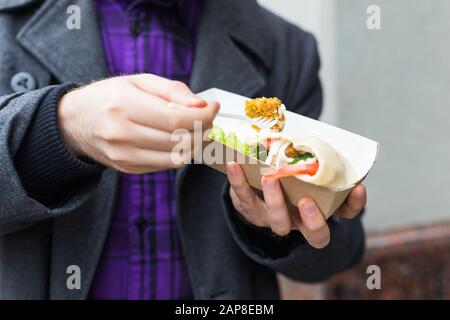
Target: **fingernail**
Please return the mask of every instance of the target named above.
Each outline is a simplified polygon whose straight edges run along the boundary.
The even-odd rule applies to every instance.
[[[364,195],[364,188],[360,186],[358,186],[357,189],[356,193],[356,197],[359,199],[362,199]]]
[[[190,103],[195,104],[202,102],[204,103],[206,102],[202,99],[198,97],[193,94],[190,93],[188,94],[187,95]]]
[[[304,213],[311,216],[315,214],[317,209],[316,205],[312,202],[305,203],[302,207]]]
[[[227,170],[228,174],[233,175],[237,174],[236,173],[236,167],[235,169],[234,165],[230,164],[227,164]]]
[[[214,104],[215,105],[215,109],[217,113],[220,109],[220,103],[219,103],[215,101],[211,102],[207,102],[210,104]]]
[[[266,178],[264,181],[264,183],[265,187],[269,190],[275,190],[276,186],[276,180],[274,179],[270,179]]]
[[[201,103],[205,104],[207,103],[203,100],[197,97],[193,96],[191,99],[191,102],[194,103]]]

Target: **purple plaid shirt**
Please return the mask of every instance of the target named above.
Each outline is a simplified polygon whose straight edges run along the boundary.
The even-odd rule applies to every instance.
[[[95,299],[184,299],[192,297],[192,292],[178,237],[176,226],[175,185],[175,170],[169,170],[155,173],[139,175],[122,174],[118,194],[116,209],[102,256],[91,287],[90,298]],[[168,78],[188,82],[191,73],[195,40],[195,33],[200,17],[202,5],[201,0],[163,1],[149,0],[145,1],[107,0],[94,0],[97,7],[104,48],[111,76],[146,72],[155,74]]]

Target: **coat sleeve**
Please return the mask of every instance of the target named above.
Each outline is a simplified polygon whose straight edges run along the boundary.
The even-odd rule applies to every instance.
[[[60,86],[51,86],[25,93],[9,95],[0,97],[0,234],[4,234],[18,231],[38,221],[59,216],[71,212],[83,203],[94,189],[97,184],[100,170],[93,169],[97,174],[94,178],[77,181],[68,188],[67,184],[63,189],[49,197],[45,191],[51,186],[59,185],[57,179],[49,182],[44,179],[50,176],[55,177],[73,167],[62,164],[59,168],[52,163],[57,158],[72,164],[77,161],[64,149],[57,130],[56,115],[56,102],[52,102],[61,92],[66,86]]]
[[[331,239],[329,245],[322,249],[315,249],[308,244],[300,232],[292,231],[287,237],[280,237],[273,234],[269,228],[262,228],[254,226],[244,220],[234,208],[229,197],[229,187],[227,186],[223,194],[223,203],[226,221],[234,239],[243,252],[254,261],[290,278],[299,281],[311,283],[322,281],[356,263],[361,257],[364,250],[364,233],[360,219],[361,215],[351,220],[342,219],[335,217],[328,218]]]
[[[258,263],[298,281],[313,282],[321,281],[344,269],[349,267],[360,259],[364,250],[364,235],[360,215],[351,221],[332,217],[327,221],[330,229],[331,237],[330,243],[326,248],[319,250],[312,247],[307,243],[300,232],[292,231],[288,236],[283,238],[276,236],[268,229],[255,227],[246,222],[234,208],[229,195],[229,186],[227,185],[222,196],[225,215],[229,227],[235,240],[241,249],[253,260]],[[290,25],[287,48],[290,71],[286,73],[289,78],[283,99],[292,111],[317,119],[320,114],[322,105],[322,91],[318,73],[319,73],[320,64],[316,42],[314,36]]]

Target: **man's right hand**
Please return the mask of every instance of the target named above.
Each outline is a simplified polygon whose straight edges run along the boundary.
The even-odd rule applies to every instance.
[[[174,154],[173,149],[180,141],[172,141],[171,134],[177,129],[186,129],[186,136],[182,141],[192,141],[191,146],[193,148],[194,126],[194,121],[201,121],[203,130],[210,128],[213,120],[219,109],[219,105],[215,102],[208,104],[203,100],[195,96],[187,86],[181,82],[168,80],[151,74],[134,75],[112,78],[94,83],[69,92],[63,96],[58,105],[58,121],[63,141],[66,147],[77,157],[88,157],[117,170],[124,172],[137,174],[179,167],[185,162],[184,155]],[[188,106],[184,108],[171,109],[167,107],[169,102]]]

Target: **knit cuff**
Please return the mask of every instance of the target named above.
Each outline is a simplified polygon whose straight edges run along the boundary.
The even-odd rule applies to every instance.
[[[102,173],[104,167],[89,160],[84,161],[72,155],[66,148],[63,143],[61,138],[57,120],[57,109],[60,98],[66,93],[77,86],[76,84],[66,84],[57,86],[48,93],[42,101],[36,112],[22,144],[15,158],[15,163],[17,171],[22,181],[24,188],[30,196],[47,198],[50,195],[63,191],[67,188],[72,188],[77,184],[87,178],[98,176]]]

